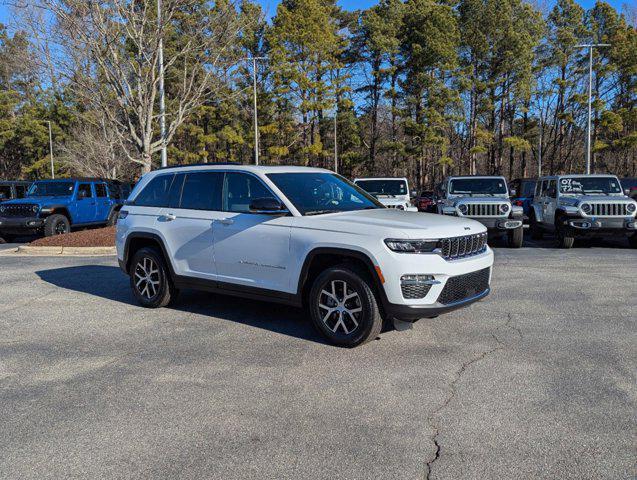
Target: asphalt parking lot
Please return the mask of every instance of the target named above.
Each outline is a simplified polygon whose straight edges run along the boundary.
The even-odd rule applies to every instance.
[[[349,351],[324,344],[302,312],[286,307],[186,291],[172,308],[148,310],[137,307],[114,258],[0,257],[0,478],[371,479],[521,479],[554,478],[567,479],[634,478],[636,473],[637,349],[637,285],[636,280],[637,250],[623,249],[624,243],[592,245],[561,251],[546,242],[518,250],[497,249],[492,295],[472,307],[418,323],[411,331],[383,333],[377,341]]]

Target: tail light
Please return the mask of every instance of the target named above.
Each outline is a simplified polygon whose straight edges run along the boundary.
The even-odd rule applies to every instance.
[[[519,200],[516,200],[512,203],[514,203],[514,205],[522,207],[523,205],[523,201]]]

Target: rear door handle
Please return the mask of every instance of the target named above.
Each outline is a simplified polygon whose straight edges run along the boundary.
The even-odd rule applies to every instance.
[[[176,216],[173,214],[167,214],[160,216],[160,220],[167,221],[172,221],[176,219]]]
[[[225,219],[220,219],[219,222],[224,225],[232,225],[234,222],[234,220],[230,218],[223,218]]]

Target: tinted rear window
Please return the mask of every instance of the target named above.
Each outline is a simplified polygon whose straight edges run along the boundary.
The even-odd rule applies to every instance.
[[[138,206],[161,207],[168,207],[169,192],[172,181],[174,177],[174,174],[167,174],[165,175],[159,175],[153,178],[135,198],[134,204]]]

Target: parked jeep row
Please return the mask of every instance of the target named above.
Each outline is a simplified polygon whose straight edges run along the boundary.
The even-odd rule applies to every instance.
[[[41,180],[31,184],[23,197],[0,203],[0,237],[9,242],[17,236],[39,233],[48,236],[66,233],[75,227],[80,227],[114,225],[119,211],[131,190],[130,185],[102,179],[76,178],[75,179]]]

